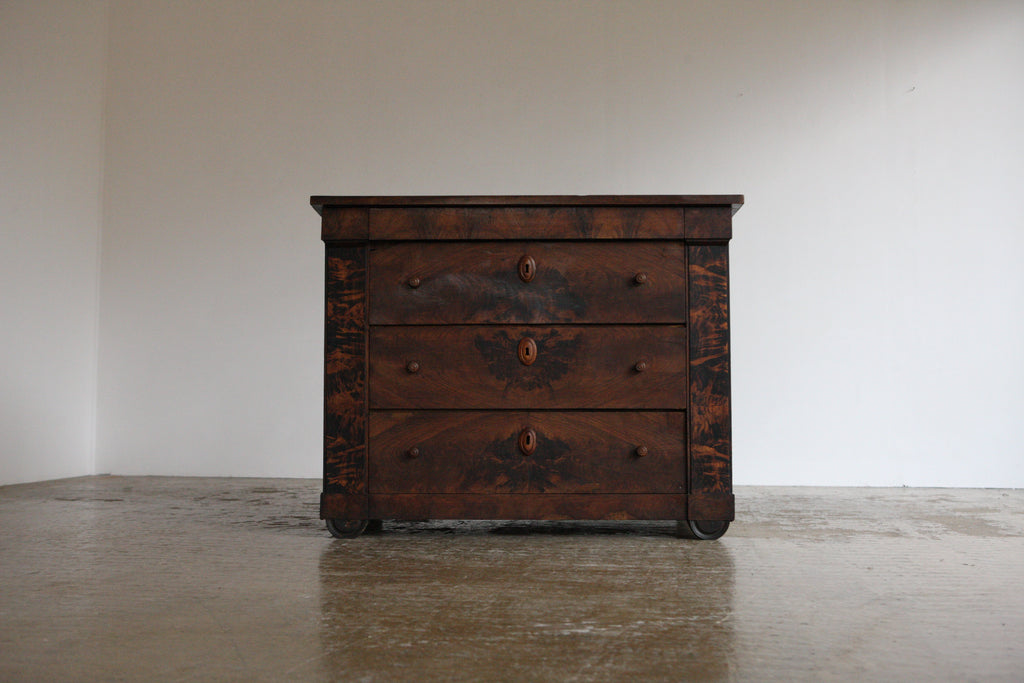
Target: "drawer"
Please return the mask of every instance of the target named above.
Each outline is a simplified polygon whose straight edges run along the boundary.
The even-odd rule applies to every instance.
[[[686,269],[684,244],[677,242],[481,242],[427,243],[412,242],[373,245],[370,250],[369,319],[371,324],[544,323],[681,323],[686,321]]]
[[[369,416],[369,446],[368,473],[370,493],[682,493],[686,491],[685,412],[535,412],[432,411],[390,412],[372,411]]]
[[[369,408],[374,409],[685,409],[687,380],[686,327],[679,325],[636,326],[447,326],[372,326],[369,333]]]
[[[376,240],[461,240],[506,239],[511,236],[521,239],[680,239],[684,237],[684,208],[679,206],[419,206],[370,208],[364,234]]]

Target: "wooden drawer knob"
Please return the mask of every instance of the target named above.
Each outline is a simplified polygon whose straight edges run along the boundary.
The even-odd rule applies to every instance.
[[[524,282],[528,283],[532,281],[536,274],[536,262],[530,255],[524,255],[520,260],[518,264],[518,272],[520,279]]]
[[[531,455],[536,450],[537,442],[537,437],[534,430],[527,428],[520,433],[518,441],[518,445],[522,453],[527,456]]]
[[[517,354],[520,361],[525,365],[530,365],[534,363],[537,358],[538,352],[536,342],[530,338],[524,338],[519,342]]]
[[[634,283],[637,285],[642,285],[648,283],[648,277],[647,273],[643,272],[638,272],[634,277]]]
[[[418,446],[414,446],[407,450],[407,454],[408,458],[413,459],[417,459],[420,455],[420,450]]]
[[[636,363],[634,367],[635,371],[639,373],[639,372],[643,372],[647,370],[648,366],[646,362],[641,360]]]
[[[417,361],[413,360],[408,362],[406,366],[407,371],[411,374],[418,373],[420,369],[420,365]]]
[[[420,278],[416,277],[410,277],[407,281],[407,285],[411,288],[415,289],[420,287],[421,283]]]
[[[648,448],[644,445],[640,445],[635,449],[635,453],[637,457],[644,457],[648,455]]]

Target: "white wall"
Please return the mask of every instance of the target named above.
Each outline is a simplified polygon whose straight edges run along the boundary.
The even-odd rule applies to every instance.
[[[1024,215],[1019,208],[1024,176],[1024,2],[894,2],[871,5],[827,3],[828,14],[808,25],[798,20],[789,36],[779,37],[760,63],[750,62],[755,90],[767,96],[751,118],[726,122],[753,131],[737,139],[754,162],[737,175],[751,205],[739,217],[735,252],[734,351],[737,479],[743,482],[1024,487]],[[787,23],[778,15],[771,24],[779,28]]]
[[[1024,314],[1024,273],[1016,264],[1024,246],[1024,220],[1015,199],[1024,175],[1024,39],[1024,4],[1010,1],[596,2],[115,2],[110,11],[100,320],[97,471],[150,474],[316,476],[320,473],[322,298],[322,246],[309,194],[516,193],[744,193],[749,203],[737,214],[732,254],[735,470],[737,483],[1024,486]]]
[[[107,13],[106,2],[0,2],[0,484],[93,473],[96,376],[97,281],[103,138],[103,106]]]

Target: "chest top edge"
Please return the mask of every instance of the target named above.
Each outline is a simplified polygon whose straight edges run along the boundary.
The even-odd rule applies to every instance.
[[[321,216],[324,207],[364,207],[368,208],[397,207],[551,207],[597,206],[616,207],[641,206],[730,206],[734,215],[744,203],[744,196],[737,194],[717,195],[490,195],[436,196],[341,196],[315,195],[310,197],[310,203]]]

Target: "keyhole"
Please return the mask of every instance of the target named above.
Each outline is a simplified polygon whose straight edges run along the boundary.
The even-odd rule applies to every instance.
[[[520,449],[523,454],[529,456],[535,451],[537,443],[536,433],[531,429],[527,428],[522,431],[518,440],[518,444]]]
[[[520,361],[525,365],[530,365],[535,362],[538,352],[536,342],[530,338],[525,338],[520,341],[518,348],[518,356]]]
[[[520,260],[518,266],[518,272],[520,279],[524,282],[528,283],[534,279],[536,272],[536,262],[530,255],[524,255]]]

